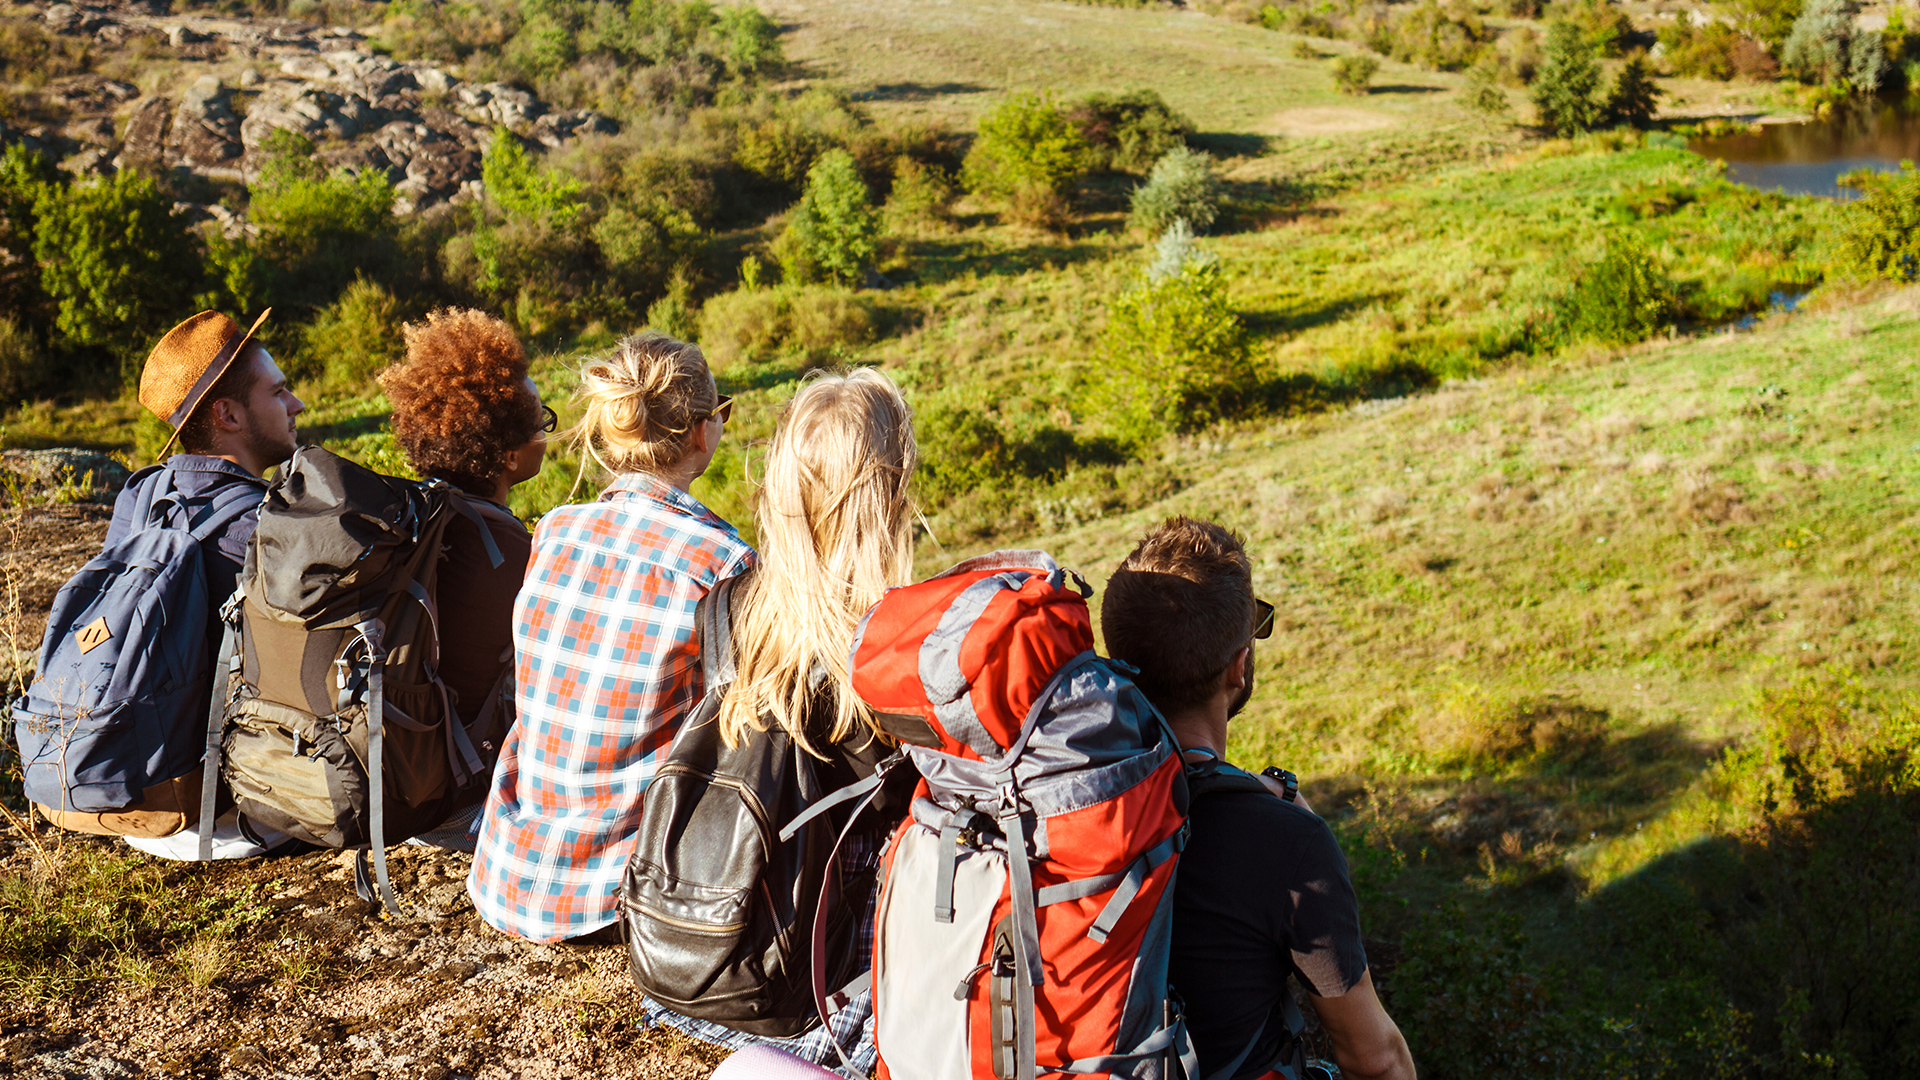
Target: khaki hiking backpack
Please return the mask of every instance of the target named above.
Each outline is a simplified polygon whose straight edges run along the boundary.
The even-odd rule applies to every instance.
[[[318,447],[299,449],[266,494],[237,593],[224,610],[227,625],[222,654],[228,682],[207,724],[207,762],[221,771],[243,815],[316,846],[359,850],[355,884],[364,898],[374,899],[366,857],[371,852],[379,898],[390,913],[400,913],[387,874],[384,846],[436,828],[456,810],[480,801],[512,715],[511,665],[505,656],[500,680],[471,724],[460,723],[451,690],[441,680],[436,586],[445,530],[456,513],[473,519],[494,567],[504,562],[479,509],[442,480],[420,482],[380,475]],[[200,858],[209,859],[211,834],[202,826]]]

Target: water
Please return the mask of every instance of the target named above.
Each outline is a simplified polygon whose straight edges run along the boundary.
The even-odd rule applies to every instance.
[[[1836,109],[1827,118],[1799,123],[1764,125],[1758,132],[1691,140],[1687,148],[1704,156],[1728,161],[1727,178],[1765,190],[1840,198],[1855,198],[1859,193],[1837,186],[1838,176],[1862,167],[1895,172],[1902,160],[1920,161],[1920,113],[1910,107],[1886,105],[1877,102]]]

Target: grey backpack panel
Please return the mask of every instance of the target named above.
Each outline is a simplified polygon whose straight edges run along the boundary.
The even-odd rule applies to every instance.
[[[210,585],[205,576],[202,545],[261,502],[261,490],[245,482],[223,485],[207,498],[187,499],[172,489],[172,472],[156,465],[128,480],[139,492],[133,530],[88,562],[58,593],[49,618],[32,687],[12,708],[27,797],[54,810],[102,814],[138,804],[146,787],[193,773],[201,764],[200,726],[213,686],[213,664],[207,644]]]

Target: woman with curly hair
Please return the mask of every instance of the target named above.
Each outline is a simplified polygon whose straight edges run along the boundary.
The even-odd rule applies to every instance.
[[[506,323],[476,310],[433,311],[424,322],[405,325],[406,357],[377,376],[393,408],[390,427],[415,471],[422,476],[443,479],[466,495],[483,518],[504,561],[495,568],[473,521],[457,514],[448,527],[438,581],[441,677],[455,695],[454,709],[470,732],[489,699],[510,687],[513,606],[531,551],[531,535],[505,504],[510,488],[538,474],[546,453],[546,433],[555,428],[555,414],[542,403],[521,344]],[[471,851],[470,813],[458,815],[431,841]],[[495,708],[493,723],[475,735],[487,754],[502,744],[511,708]],[[485,790],[475,790],[476,805]]]

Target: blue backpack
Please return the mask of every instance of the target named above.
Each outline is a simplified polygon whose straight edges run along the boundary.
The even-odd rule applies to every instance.
[[[262,501],[263,489],[244,483],[224,485],[206,497],[187,498],[175,490],[171,473],[156,465],[129,478],[139,492],[132,530],[85,565],[57,594],[47,625],[32,686],[12,707],[26,795],[62,827],[96,833],[165,836],[194,825],[199,811],[200,773],[214,664],[208,636],[210,591],[201,546]]]

